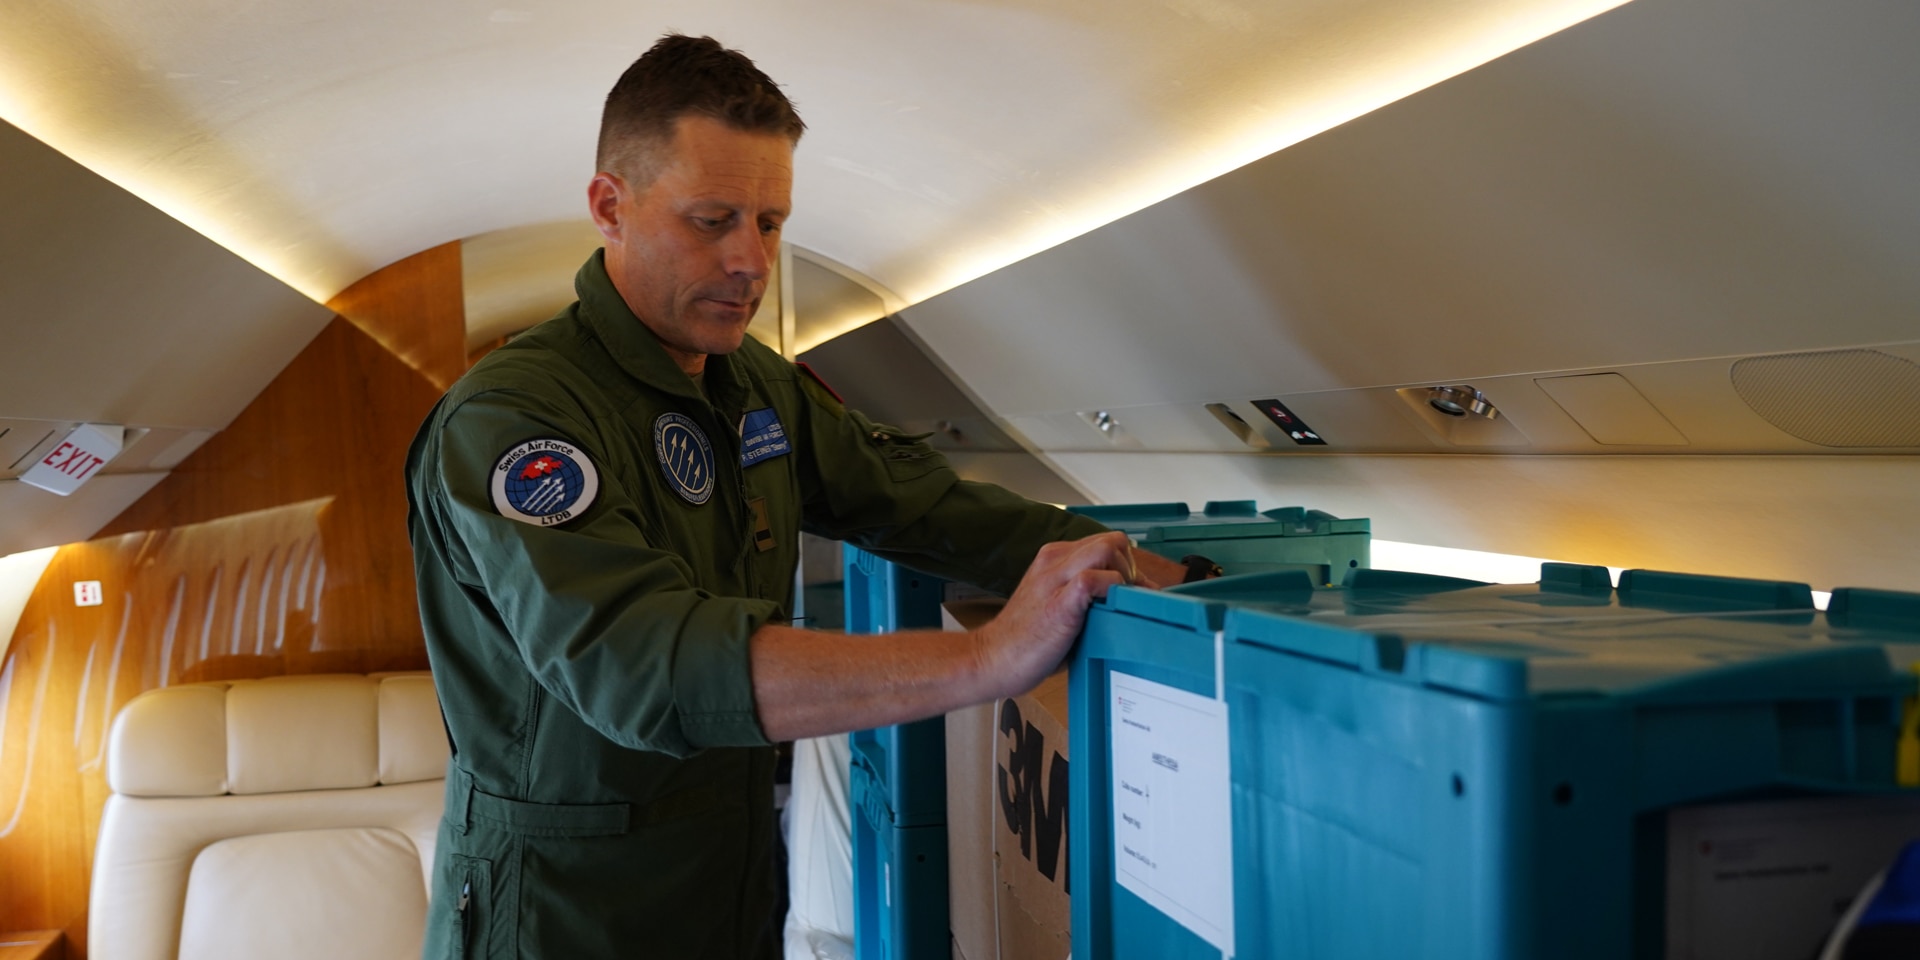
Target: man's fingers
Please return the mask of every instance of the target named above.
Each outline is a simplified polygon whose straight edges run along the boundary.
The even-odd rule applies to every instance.
[[[1106,569],[1088,569],[1080,573],[1077,578],[1083,586],[1089,599],[1105,598],[1112,586],[1122,585],[1127,582],[1124,576],[1117,571]]]
[[[1029,574],[1052,580],[1056,583],[1063,582],[1085,569],[1096,568],[1110,569],[1124,576],[1130,571],[1126,554],[1130,542],[1123,533],[1111,531],[1078,540],[1049,544],[1038,553]]]

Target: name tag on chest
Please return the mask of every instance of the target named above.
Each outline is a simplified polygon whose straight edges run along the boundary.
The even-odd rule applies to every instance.
[[[741,467],[749,467],[761,461],[791,453],[791,446],[784,429],[773,408],[763,408],[746,413],[741,422],[742,451]]]

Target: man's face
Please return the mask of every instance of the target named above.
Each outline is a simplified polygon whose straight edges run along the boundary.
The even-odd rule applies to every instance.
[[[789,212],[792,175],[792,144],[782,135],[740,131],[707,117],[687,116],[678,120],[674,140],[664,152],[656,179],[637,191],[618,175],[601,172],[589,186],[590,210],[606,241],[606,265],[615,286],[634,313],[659,338],[679,365],[691,374],[703,368],[705,355],[729,353],[737,349],[762,298],[777,251],[781,227]]]

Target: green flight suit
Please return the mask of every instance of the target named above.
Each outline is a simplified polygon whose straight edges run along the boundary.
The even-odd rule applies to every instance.
[[[1101,532],[1099,525],[984,484],[961,481],[930,446],[846,409],[820,384],[751,338],[734,354],[708,358],[704,393],[672,361],[614,290],[598,252],[577,274],[578,303],[487,357],[448,391],[416,437],[408,461],[410,525],[428,651],[455,753],[434,865],[427,958],[771,958],[777,942],[772,753],[757,718],[750,680],[747,637],[761,624],[788,622],[800,530],[845,540],[925,572],[1010,592],[1042,543]]]

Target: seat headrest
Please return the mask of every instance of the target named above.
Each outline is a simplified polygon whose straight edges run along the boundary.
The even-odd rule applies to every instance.
[[[127,796],[172,797],[273,793],[402,783],[443,777],[449,749],[430,675],[419,674],[295,676],[161,688],[138,695],[121,710],[112,727],[107,754],[107,778],[111,790]]]

